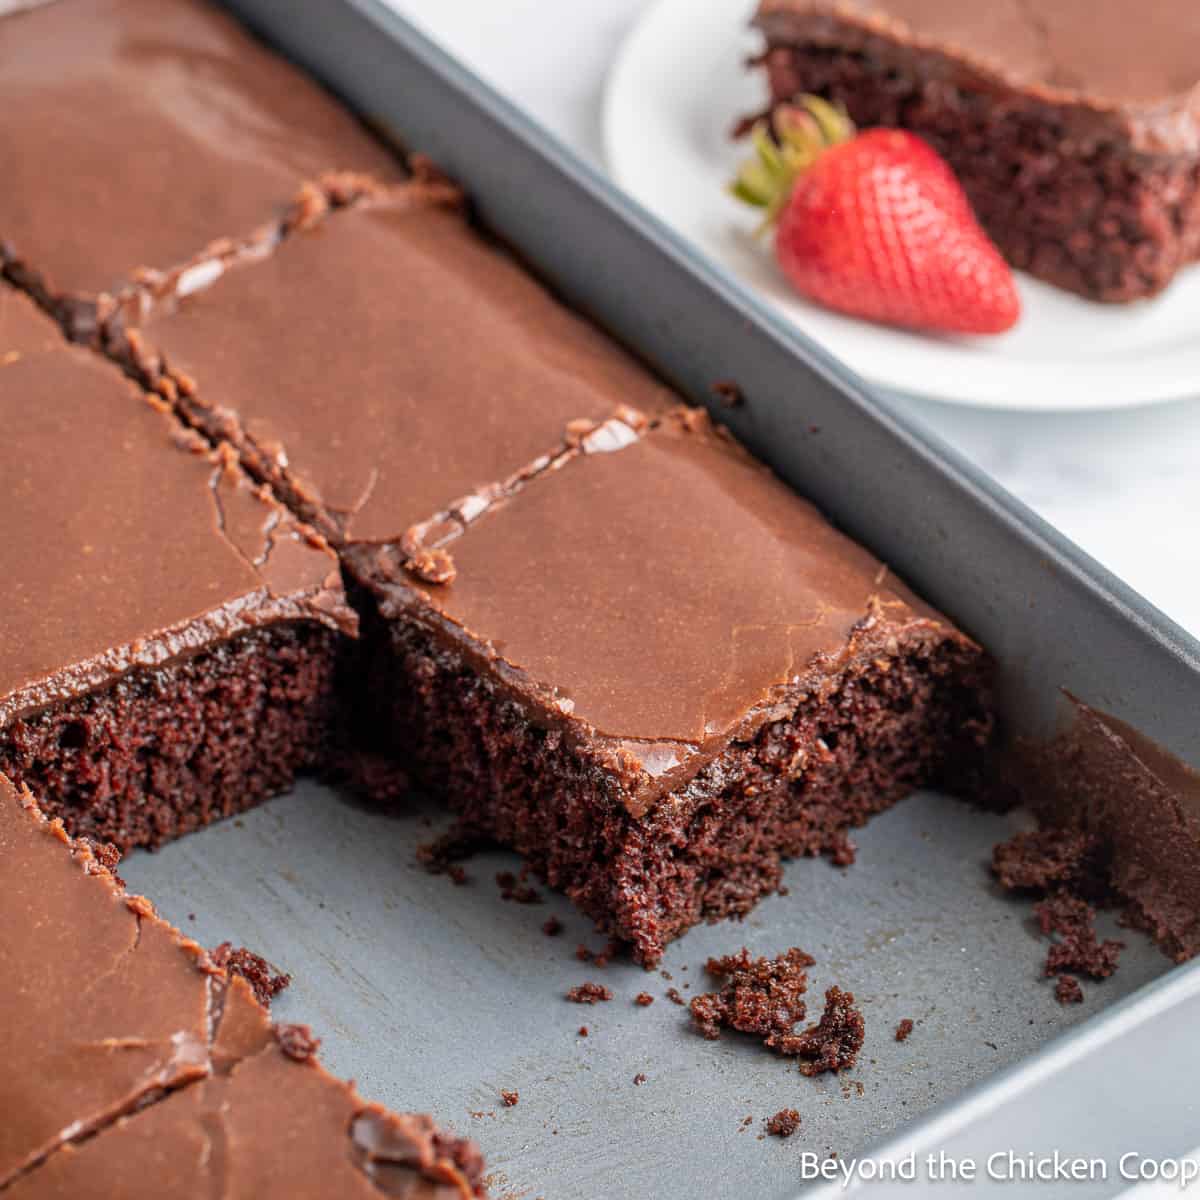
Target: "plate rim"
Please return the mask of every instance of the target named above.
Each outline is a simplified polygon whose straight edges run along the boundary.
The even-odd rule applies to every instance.
[[[686,15],[694,14],[694,0],[654,0],[645,7],[623,37],[605,77],[601,101],[601,138],[604,164],[611,179],[636,202],[675,231],[720,272],[774,310],[873,387],[911,398],[985,410],[1056,413],[1112,411],[1200,398],[1200,345],[1157,358],[1159,370],[1145,373],[1146,361],[1134,348],[1116,362],[1096,363],[1076,358],[1033,363],[996,357],[972,362],[969,346],[951,343],[938,347],[934,338],[885,327],[869,328],[870,336],[919,338],[926,344],[917,352],[925,366],[892,374],[870,370],[869,346],[862,355],[845,355],[843,339],[828,336],[826,322],[868,323],[814,307],[812,323],[798,320],[785,301],[734,268],[691,230],[646,200],[637,182],[640,173],[629,165],[626,110],[631,93],[644,97],[647,90],[635,82],[644,75],[643,62],[664,25],[674,30]],[[964,367],[992,375],[990,384],[972,389],[941,383],[943,376],[959,380]],[[745,6],[745,0],[708,0],[711,12]],[[1022,287],[1051,288],[1046,284],[1017,272]],[[1162,363],[1183,357],[1174,371],[1162,371]],[[913,379],[918,372],[926,377],[918,387]],[[1137,380],[1125,378],[1133,370]]]

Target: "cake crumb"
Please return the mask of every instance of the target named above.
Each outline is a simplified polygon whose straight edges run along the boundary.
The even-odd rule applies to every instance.
[[[1068,974],[1063,974],[1058,977],[1055,988],[1055,997],[1058,1002],[1063,1005],[1082,1002],[1084,998],[1083,991],[1077,978]]]
[[[681,1006],[685,1006],[687,1002],[676,987],[671,987],[666,990],[665,995],[672,1003]]]
[[[826,847],[826,852],[835,866],[846,867],[853,865],[856,859],[857,846],[844,830],[839,830],[830,840]]]
[[[647,1081],[647,1076],[643,1073],[639,1073],[634,1076],[633,1081],[634,1085],[639,1086]]]
[[[419,845],[416,850],[417,861],[432,875],[447,875],[456,886],[462,886],[469,882],[469,876],[458,861],[471,855],[481,846],[478,837],[467,831],[457,822],[446,832],[431,842]]]
[[[1100,942],[1097,937],[1094,924],[1095,908],[1085,900],[1065,892],[1059,892],[1037,903],[1034,912],[1043,936],[1057,934],[1060,940],[1053,943],[1048,950],[1044,969],[1047,976],[1074,973],[1082,974],[1094,979],[1110,977],[1116,969],[1123,942],[1110,939]]]
[[[599,1002],[612,1000],[613,994],[610,989],[594,982],[589,981],[571,988],[566,994],[566,999],[573,1003],[594,1005]]]
[[[644,1007],[648,1007],[654,1003],[654,997],[650,994],[646,992],[640,992],[635,998],[634,1002],[637,1006]]]
[[[993,848],[992,871],[1005,889],[1042,896],[1033,909],[1041,935],[1053,939],[1047,953],[1043,970],[1045,977],[1084,975],[1094,979],[1105,979],[1115,972],[1124,943],[1113,939],[1099,940],[1095,927],[1096,905],[1112,902],[1104,844],[1097,837],[1079,831],[1052,829],[1022,832]],[[1057,983],[1055,994],[1060,1003],[1080,1003],[1084,996],[1076,978],[1070,983]]]
[[[545,936],[550,937],[556,936],[562,932],[563,926],[561,921],[556,917],[552,916],[545,921],[542,926],[542,931]]]
[[[579,1027],[578,1032],[578,1036],[582,1038],[587,1038],[589,1035],[589,1030],[588,1026],[584,1025]]]
[[[240,976],[249,984],[257,1000],[265,1007],[269,1007],[273,999],[289,986],[291,979],[290,974],[276,970],[262,957],[243,947],[235,948],[226,940],[209,953],[213,963],[227,972],[229,976]]]
[[[418,552],[405,562],[405,566],[408,571],[424,582],[435,585],[447,585],[453,582],[457,575],[457,570],[453,559],[447,551],[439,549],[426,549]]]
[[[795,1109],[787,1108],[780,1110],[768,1119],[766,1123],[766,1130],[768,1134],[782,1138],[787,1138],[793,1135],[799,1127],[801,1120],[799,1112]]]
[[[732,380],[720,380],[713,384],[712,389],[713,393],[720,398],[725,408],[733,409],[741,407],[745,402],[744,394],[738,384]]]
[[[720,991],[696,996],[690,1002],[692,1023],[701,1036],[711,1040],[719,1039],[722,1026],[761,1038],[769,1048],[778,1049],[781,1041],[806,1014],[805,1002],[801,998],[807,989],[807,969],[815,961],[806,952],[794,946],[776,959],[761,957],[755,959],[744,946],[737,954],[708,960],[706,971],[724,982]]]
[[[542,902],[542,897],[537,890],[509,871],[498,872],[495,878],[497,884],[501,890],[501,898],[506,901],[510,901],[521,904],[537,904]]]
[[[853,994],[835,986],[828,988],[825,994],[826,1006],[818,1023],[798,1035],[787,1035],[780,1040],[778,1047],[780,1053],[799,1057],[801,1073],[811,1077],[828,1071],[837,1072],[853,1067],[864,1039],[865,1024],[861,1011],[856,1007]]]
[[[513,1090],[501,1089],[500,1094],[501,1100],[504,1107],[513,1107],[517,1105],[519,1101],[519,1091]]]
[[[900,1021],[895,1032],[895,1040],[898,1042],[903,1042],[907,1040],[914,1028],[914,1023],[912,1019],[906,1018]]]
[[[607,966],[608,962],[620,952],[622,943],[616,939],[610,939],[602,950],[594,951],[582,943],[576,946],[575,956],[580,962],[589,963],[601,969]]]
[[[302,1024],[286,1024],[275,1027],[275,1035],[282,1052],[295,1061],[304,1062],[315,1055],[321,1043],[319,1038],[314,1036],[310,1027]]]

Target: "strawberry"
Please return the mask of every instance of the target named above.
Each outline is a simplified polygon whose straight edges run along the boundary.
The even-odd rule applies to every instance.
[[[882,127],[858,133],[844,112],[818,97],[808,96],[798,105],[777,108],[770,127],[762,121],[751,132],[758,156],[741,170],[731,189],[740,200],[767,210],[765,226],[775,225],[775,254],[782,270],[800,293],[830,308],[888,324],[945,333],[1000,333],[1012,327],[1020,314],[1019,301],[1011,271],[976,220],[963,189],[945,161],[925,142],[907,131]]]

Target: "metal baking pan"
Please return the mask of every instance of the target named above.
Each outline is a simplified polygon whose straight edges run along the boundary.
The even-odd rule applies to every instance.
[[[464,888],[417,868],[414,849],[447,819],[435,797],[396,817],[373,812],[308,782],[289,797],[126,864],[126,878],[202,942],[233,938],[259,949],[296,976],[277,1009],[285,1020],[308,1020],[323,1033],[328,1064],[391,1106],[428,1110],[484,1145],[496,1194],[561,1200],[679,1195],[788,1197],[802,1189],[804,1152],[839,1156],[1051,1148],[1107,1154],[1115,1147],[1182,1155],[1198,1140],[1179,1088],[1200,1076],[1200,973],[1170,964],[1136,934],[1112,980],[1087,988],[1086,1004],[1062,1009],[1039,974],[1044,949],[1031,931],[1028,908],[994,892],[985,869],[990,849],[1020,818],[988,815],[938,795],[918,794],[858,832],[859,862],[846,872],[806,859],[788,868],[789,895],[767,899],[745,923],[695,929],[667,952],[666,979],[621,962],[599,971],[574,960],[575,944],[600,941],[557,895],[534,907],[501,902],[493,876],[517,861],[499,851],[471,861]],[[892,411],[856,379],[375,0],[230,0],[229,8],[407,146],[426,151],[468,186],[481,216],[573,303],[602,322],[695,401],[710,401],[715,381],[735,380],[748,402],[720,415],[766,461],[991,648],[1001,664],[1003,713],[1013,729],[1045,731],[1061,686],[1137,727],[1196,766],[1200,646],[939,441]],[[703,960],[746,944],[763,953],[799,944],[814,954],[813,993],[836,981],[860,997],[869,1028],[859,1067],[847,1075],[807,1081],[788,1063],[732,1038],[708,1044],[689,1033],[685,1011],[663,997],[671,983],[687,996],[704,986]],[[791,1140],[761,1139],[762,1119],[784,1106],[798,1108],[804,1124]],[[565,989],[590,977],[604,980],[616,998],[592,1009],[564,1002]],[[1071,1186],[1071,1196],[1118,1194],[1122,1179]],[[918,1023],[903,1046],[891,1034],[904,1016]],[[1059,1193],[1010,1181],[1005,1196]],[[567,926],[557,939],[540,931],[552,913]],[[499,1088],[518,1089],[519,1105],[502,1108]],[[657,997],[650,1009],[631,1002],[644,989]]]

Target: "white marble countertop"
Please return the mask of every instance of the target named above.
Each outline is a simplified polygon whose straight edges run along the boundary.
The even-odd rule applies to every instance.
[[[1200,637],[1200,400],[1115,412],[1060,415],[993,412],[898,398],[893,401],[914,414],[1190,632]],[[601,166],[600,103],[607,71],[621,41],[650,0],[388,0],[394,6],[592,163]]]

